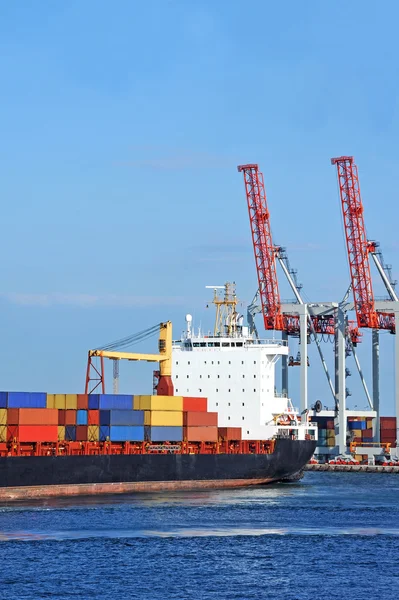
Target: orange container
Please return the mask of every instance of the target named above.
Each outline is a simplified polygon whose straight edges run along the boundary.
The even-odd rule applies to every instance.
[[[65,425],[76,425],[76,410],[70,409],[69,409],[65,411]]]
[[[8,439],[11,440],[15,438],[20,442],[58,442],[58,425],[21,425],[17,426],[8,426]]]
[[[19,409],[8,409],[7,418],[8,425],[58,425],[58,409],[38,408],[21,408]]]
[[[80,425],[76,426],[76,441],[88,441],[88,426],[84,425]]]
[[[88,425],[99,425],[100,423],[100,411],[98,410],[88,410]]]
[[[78,394],[77,397],[77,409],[80,410],[87,410],[88,408],[88,395],[86,394]]]
[[[241,440],[242,438],[242,429],[238,427],[219,427],[218,430],[218,434],[219,438],[223,441],[232,440],[232,441]]]
[[[218,413],[214,412],[193,412],[183,412],[183,425],[188,427],[199,426],[204,427],[213,426],[217,426],[218,422]]]
[[[197,397],[183,397],[183,411],[202,412],[207,412],[207,398]]]
[[[206,442],[218,442],[218,428],[215,426],[211,426],[209,427],[184,427],[183,432],[184,439],[187,441]]]

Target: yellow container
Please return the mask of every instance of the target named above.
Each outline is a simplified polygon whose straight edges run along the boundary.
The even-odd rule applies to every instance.
[[[55,394],[47,394],[46,405],[47,408],[55,408]]]
[[[352,431],[355,437],[361,438],[362,434],[362,430],[360,429],[353,429]]]
[[[5,425],[0,425],[0,443],[3,442],[7,442],[7,426]]]
[[[360,455],[356,454],[355,456],[355,460],[358,460],[356,461],[361,462],[363,459],[363,455]]]
[[[183,397],[179,396],[174,396],[140,395],[138,396],[134,396],[134,409],[137,410],[164,411],[183,411]]]
[[[327,430],[327,434],[326,435],[327,439],[330,438],[335,438],[335,432],[332,428],[332,430]]]
[[[335,439],[333,438],[327,438],[327,446],[332,447],[336,446],[335,445]]]
[[[89,425],[88,428],[88,441],[92,442],[97,441],[99,441],[99,426],[97,425]]]
[[[66,409],[71,409],[76,410],[77,408],[77,394],[66,394]]]
[[[0,411],[0,426],[5,425],[7,425],[7,409],[3,408],[1,408]]]
[[[58,426],[58,441],[65,441],[65,426]]]
[[[64,394],[55,394],[54,397],[54,408],[61,409],[65,410],[66,406],[66,395]]]
[[[154,426],[183,426],[183,413],[180,411],[159,411],[153,410],[151,411],[145,411],[144,416],[144,424]]]

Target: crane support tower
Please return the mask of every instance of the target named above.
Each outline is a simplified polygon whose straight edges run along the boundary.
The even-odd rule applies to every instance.
[[[383,262],[381,253],[377,250],[378,246],[377,242],[367,240],[364,218],[364,210],[361,195],[357,167],[352,156],[343,156],[336,158],[332,158],[331,163],[337,167],[339,189],[343,218],[354,302],[353,308],[356,314],[358,328],[368,328],[372,330],[373,397],[373,408],[377,413],[376,427],[374,433],[374,442],[379,440],[379,330],[386,330],[393,334],[396,334],[396,322],[399,317],[399,299],[394,289],[395,282],[390,278],[390,269]],[[369,255],[371,255],[387,291],[389,296],[388,300],[376,301],[374,297],[370,268]],[[399,442],[399,336],[395,338],[395,397],[396,419],[396,435],[397,447]]]
[[[149,354],[124,352],[114,349],[111,350],[106,348],[116,347],[117,343],[110,344],[100,349],[89,350],[86,377],[85,393],[90,394],[99,388],[104,395],[105,391],[104,366],[104,357],[116,361],[123,360],[134,361],[159,362],[159,377],[157,385],[157,394],[171,396],[174,392],[172,377],[172,323],[168,321],[159,324],[159,331],[158,354]],[[98,368],[94,363],[95,358],[99,358],[100,365]],[[122,339],[122,344],[126,341]]]

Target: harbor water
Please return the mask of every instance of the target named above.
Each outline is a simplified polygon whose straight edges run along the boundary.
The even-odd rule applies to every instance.
[[[84,499],[61,499],[0,507],[0,552],[2,560],[0,575],[0,597],[24,599],[64,598],[80,600],[92,599],[185,600],[196,598],[203,600],[263,599],[302,600],[325,598],[342,600],[346,598],[390,600],[399,593],[399,479],[398,475],[358,473],[318,473],[308,472],[301,482],[233,490],[154,494]]]

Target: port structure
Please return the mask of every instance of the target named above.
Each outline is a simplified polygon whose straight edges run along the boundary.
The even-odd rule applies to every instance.
[[[379,379],[379,330],[387,330],[392,334],[396,334],[396,326],[399,316],[399,299],[395,289],[395,283],[392,279],[390,268],[385,264],[377,242],[367,239],[364,215],[364,207],[362,201],[357,167],[352,156],[342,156],[331,159],[331,164],[337,167],[337,172],[347,251],[353,296],[353,304],[342,302],[340,310],[344,313],[350,310],[355,310],[358,327],[372,329],[372,373],[373,383],[372,408],[376,411],[377,417],[375,424],[374,441],[379,442],[379,424],[380,402]],[[396,444],[398,453],[399,431],[399,335],[395,336],[395,402],[396,424]],[[370,266],[370,255],[387,291],[389,298],[385,300],[376,300],[374,296]],[[340,421],[340,446],[344,444],[344,435],[346,438],[346,421],[344,417]],[[340,344],[340,371],[345,370],[345,357],[341,339]],[[338,392],[341,405],[345,409],[345,395],[341,388]]]
[[[157,386],[157,393],[160,395],[172,396],[174,392],[172,377],[172,323],[168,321],[159,324],[133,335],[129,336],[106,345],[99,348],[88,351],[88,358],[86,374],[85,394],[91,394],[95,392],[105,394],[105,380],[104,359],[106,358],[114,361],[114,393],[115,391],[115,375],[117,372],[119,380],[119,368],[115,369],[115,364],[121,360],[154,362],[159,363],[159,368]],[[125,352],[120,349],[129,347],[152,336],[159,331],[158,350],[160,351],[156,354],[149,354]]]
[[[291,357],[282,357],[282,392],[288,396],[288,366],[300,365],[300,402],[301,412],[308,410],[308,371],[307,345],[311,337],[315,341],[323,368],[337,410],[338,407],[337,390],[338,384],[338,374],[334,385],[329,373],[318,335],[337,337],[338,302],[318,303],[304,303],[301,294],[302,286],[298,283],[295,270],[291,268],[285,248],[273,243],[270,220],[270,213],[268,208],[263,176],[257,164],[238,165],[238,171],[243,173],[259,287],[248,309],[248,322],[250,329],[258,337],[254,318],[257,313],[262,312],[265,329],[281,331],[283,340],[288,344],[288,336],[299,337],[301,346],[301,357],[298,361]],[[290,303],[281,303],[276,267],[278,261],[296,299]],[[346,321],[344,327],[344,333],[347,339],[346,346],[356,347],[361,340],[361,334],[355,323]]]

